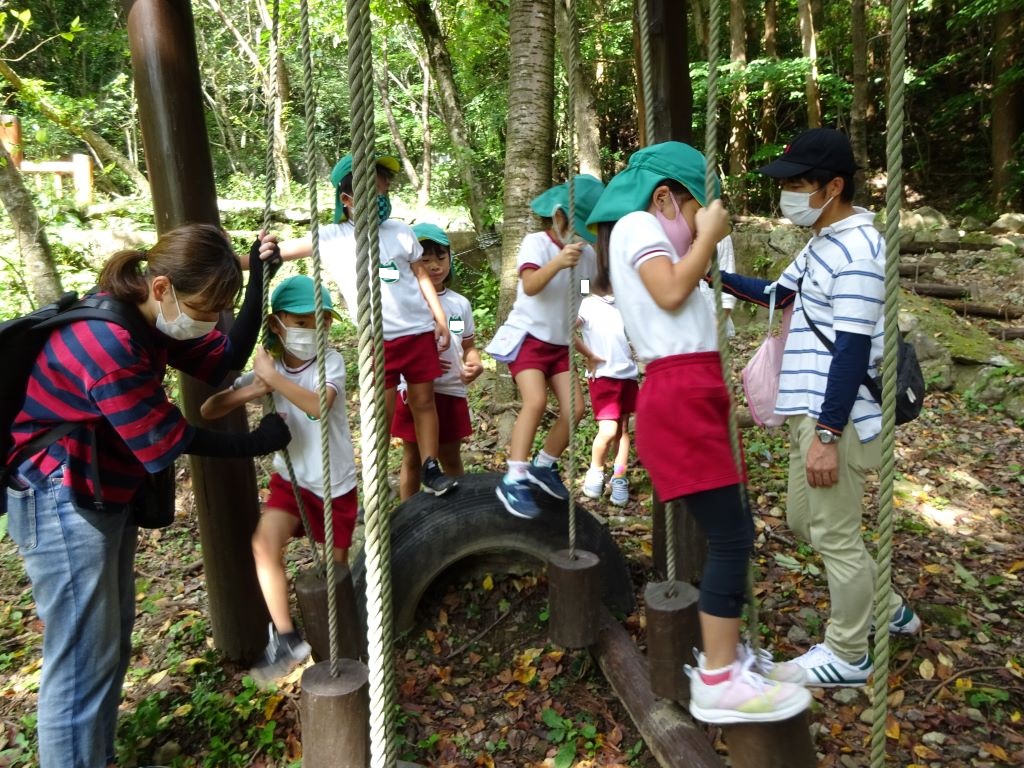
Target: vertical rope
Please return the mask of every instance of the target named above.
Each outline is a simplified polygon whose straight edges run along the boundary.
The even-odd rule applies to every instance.
[[[644,105],[644,123],[641,127],[644,147],[654,142],[654,118],[655,106],[653,64],[650,35],[651,30],[648,4],[651,0],[637,0],[638,20],[641,54],[641,66],[642,90]]]
[[[394,698],[391,651],[392,641],[390,578],[390,530],[385,494],[387,490],[386,472],[387,430],[383,384],[384,369],[379,278],[379,222],[377,217],[372,55],[371,42],[372,23],[369,0],[348,0],[346,18],[349,46],[348,54],[353,144],[353,194],[357,202],[354,212],[357,248],[357,270],[362,470],[365,517],[366,595],[369,661],[371,766],[389,768],[395,763],[391,717]]]
[[[716,196],[715,181],[717,162],[718,99],[719,95],[718,70],[723,13],[721,0],[710,0],[708,40],[708,73],[706,115],[705,154],[706,167],[705,180],[705,197],[709,204]],[[729,419],[729,431],[731,450],[742,481],[739,485],[740,501],[744,508],[751,512],[746,486],[743,480],[744,467],[737,416],[731,388],[728,384],[732,378],[731,353],[726,319],[722,307],[722,283],[720,266],[716,251],[711,258],[711,270],[716,318],[717,339],[724,381],[730,398]],[[749,640],[756,650],[758,644],[758,604],[753,593],[753,564],[749,563],[747,578],[748,617],[747,624]]]
[[[262,229],[266,234],[270,231],[273,200],[276,186],[276,166],[274,160],[275,134],[274,105],[278,95],[279,0],[274,0],[272,10],[268,60],[268,79],[265,96],[265,190]],[[299,486],[294,480],[295,474],[289,451],[286,446],[280,451],[289,477],[306,538],[310,544],[314,566],[317,573],[323,573],[323,562],[318,545],[314,539]],[[263,261],[263,340],[270,339],[269,317],[271,312],[270,298],[270,265]],[[274,412],[275,407],[272,394],[268,394],[264,401],[264,413]],[[250,264],[250,271],[258,266]]]
[[[900,215],[902,196],[902,146],[904,130],[904,87],[907,23],[907,0],[893,0],[891,7],[890,63],[886,153],[887,163],[884,353],[882,376],[882,463],[880,469],[879,535],[878,564],[875,587],[875,624],[871,764],[873,768],[881,768],[885,763],[888,676],[889,662],[889,598],[891,594],[891,558],[892,554],[896,361],[898,340]]]
[[[317,367],[317,383],[319,399],[323,484],[325,569],[327,586],[329,640],[330,644],[330,669],[332,677],[340,674],[340,643],[336,602],[335,562],[333,555],[333,534],[332,495],[326,377],[326,325],[321,287],[322,277],[319,243],[319,219],[316,183],[311,173],[309,186],[313,276],[315,288],[314,308],[316,315]],[[316,106],[313,84],[313,71],[308,0],[300,0],[300,31],[303,66],[303,81],[305,120],[305,142],[306,168],[316,168],[315,124]]]
[[[567,486],[569,490],[568,509],[568,542],[570,559],[576,559],[577,526],[575,485],[576,467],[574,434],[576,426],[577,369],[573,343],[579,308],[579,265],[571,267],[568,285],[568,312],[569,342],[568,349],[570,382],[568,426]],[[575,189],[576,179],[576,160],[575,156],[576,134],[575,108],[579,86],[578,77],[579,68],[578,55],[579,37],[575,14],[575,0],[564,0],[570,34],[568,61],[564,62],[568,70],[567,130],[568,215],[569,235],[567,242],[574,242],[579,239],[575,231],[576,201]]]

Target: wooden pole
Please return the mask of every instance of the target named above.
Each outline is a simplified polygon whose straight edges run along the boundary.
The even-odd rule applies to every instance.
[[[220,223],[204,112],[190,0],[121,0],[125,11],[144,146],[158,232],[164,232],[186,222]],[[213,635],[216,646],[231,660],[249,662],[261,652],[266,641],[267,613],[255,572],[250,542],[259,514],[254,465],[251,459],[213,459],[191,456],[192,480],[198,515]],[[191,423],[210,426],[199,414],[199,406],[213,390],[189,376],[181,375],[184,412]],[[243,408],[218,421],[219,428],[238,432],[248,429]],[[230,313],[224,313],[220,327],[230,326]]]

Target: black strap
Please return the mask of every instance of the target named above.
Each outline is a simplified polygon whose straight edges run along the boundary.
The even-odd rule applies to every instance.
[[[825,336],[811,319],[809,315],[803,307],[802,288],[803,275],[797,282],[797,291],[801,296],[801,309],[808,325],[817,337],[830,353],[834,355],[835,351],[835,344]],[[882,397],[880,389],[876,381],[865,372],[864,379],[861,384],[866,388],[879,405],[882,401]]]

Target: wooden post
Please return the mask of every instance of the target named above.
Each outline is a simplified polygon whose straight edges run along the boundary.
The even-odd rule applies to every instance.
[[[161,233],[186,222],[220,223],[199,73],[190,0],[122,0],[131,52],[134,80],[157,227]],[[256,576],[250,541],[259,513],[254,464],[251,459],[219,459],[191,456],[192,478],[199,524],[214,643],[228,658],[245,663],[257,657],[265,645],[268,616]],[[181,376],[184,411],[191,423],[211,427],[198,410],[212,389],[190,377]],[[248,429],[244,409],[238,409],[215,423],[220,429],[241,432]],[[230,313],[223,313],[221,328],[230,325]]]
[[[322,662],[306,669],[301,678],[300,718],[302,725],[302,763],[305,768],[366,768],[369,764],[369,721],[368,668],[361,662],[345,659],[340,661],[340,674],[336,677],[331,674],[330,662]]]
[[[77,208],[83,209],[92,203],[93,178],[92,169],[92,159],[88,154],[72,154],[73,180],[75,195],[75,204]]]
[[[7,149],[13,161],[15,168],[20,169],[23,157],[21,127],[20,120],[16,115],[8,114],[2,114],[0,117],[0,140]]]
[[[551,554],[548,564],[549,605],[550,609],[549,631],[552,642],[565,648],[586,648],[596,641],[599,628],[601,597],[601,579],[600,560],[595,553],[577,549],[572,557],[569,550],[559,550]]]

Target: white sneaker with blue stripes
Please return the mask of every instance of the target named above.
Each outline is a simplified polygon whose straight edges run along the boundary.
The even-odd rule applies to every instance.
[[[865,654],[861,660],[853,663],[847,662],[840,658],[825,644],[816,644],[806,653],[794,659],[793,663],[803,668],[805,675],[804,685],[811,687],[857,687],[866,685],[873,670],[872,662],[869,655]]]

